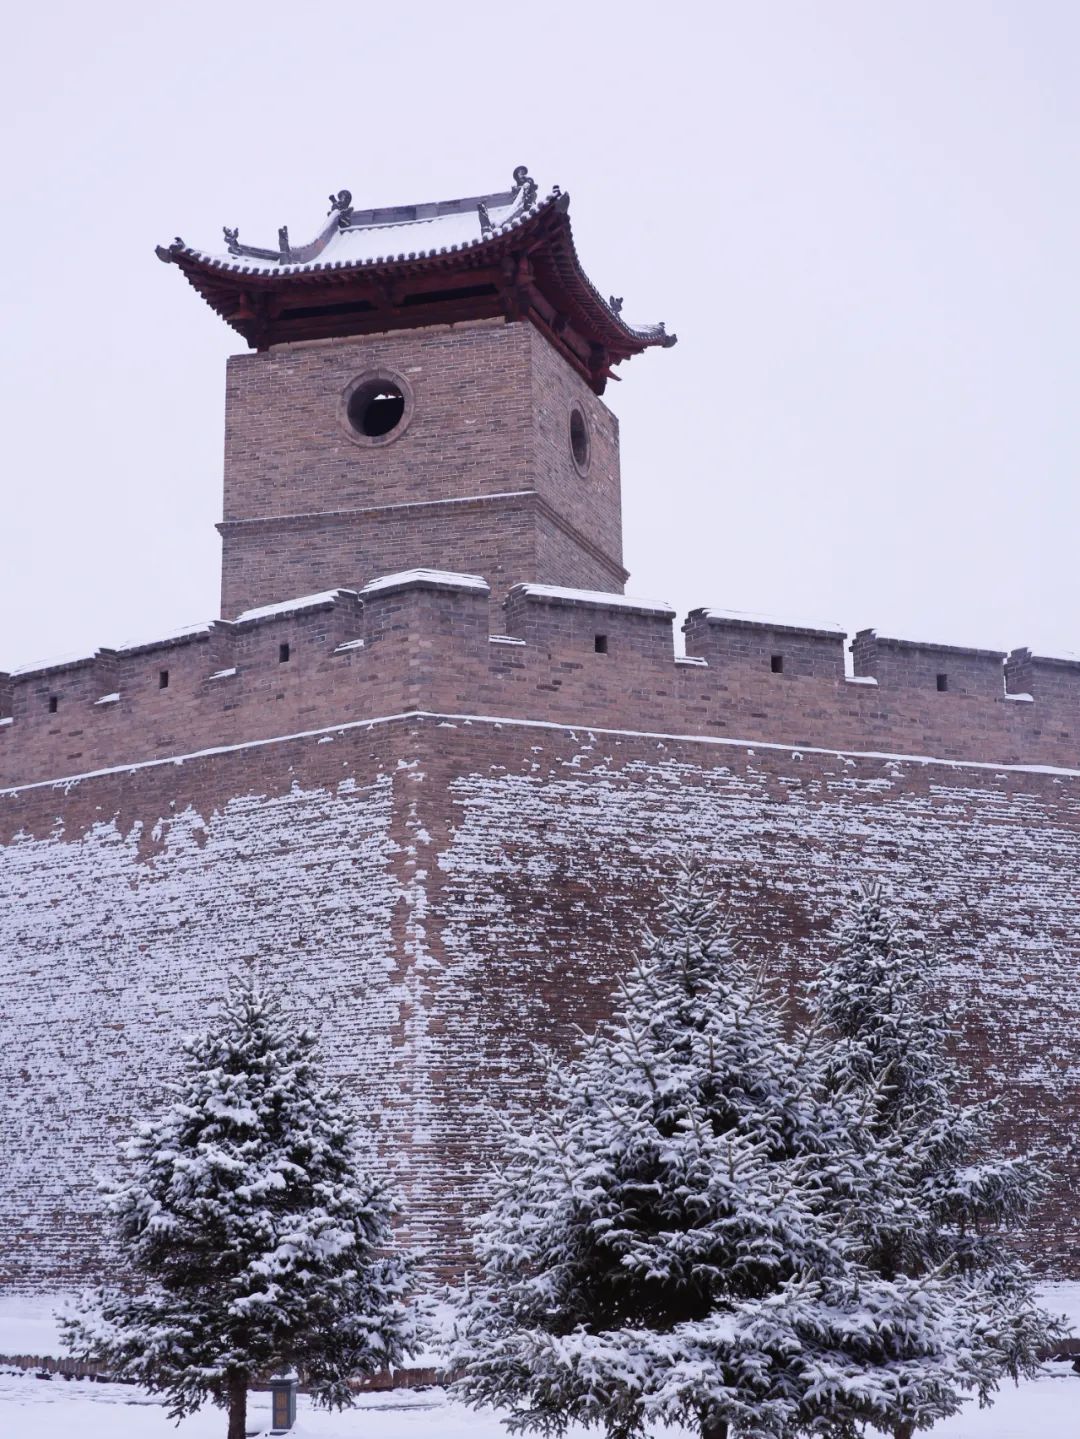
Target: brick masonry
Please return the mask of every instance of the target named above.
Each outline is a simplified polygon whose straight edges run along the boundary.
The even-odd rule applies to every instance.
[[[94,1181],[114,1164],[119,1138],[159,1099],[182,1033],[209,1008],[234,965],[254,962],[322,1026],[329,1066],[352,1091],[407,1200],[406,1234],[442,1270],[463,1262],[465,1217],[480,1199],[492,1107],[533,1095],[532,1042],[567,1049],[601,1014],[675,852],[692,849],[713,861],[741,933],[791,995],[816,962],[847,886],[856,875],[878,874],[943,956],[957,1044],[981,1093],[1001,1095],[1000,1140],[1008,1149],[1043,1141],[1058,1154],[1056,1187],[1027,1240],[1042,1267],[1075,1273],[1078,996],[1071,976],[1080,946],[1080,665],[1017,651],[1010,656],[858,634],[848,675],[840,633],[695,609],[683,624],[687,656],[675,657],[672,611],[623,599],[616,421],[528,325],[490,323],[238,356],[229,366],[223,619],[180,636],[0,678],[0,1080],[9,1103],[7,1160],[0,1188],[0,1286],[58,1288],[97,1274],[105,1251]],[[385,446],[355,445],[341,426],[341,394],[360,373],[401,374],[413,405],[403,434]],[[587,420],[592,454],[584,477],[570,454],[567,413],[577,404]],[[414,575],[364,588],[374,576],[425,565],[462,575]],[[317,597],[237,620],[244,610],[292,595]]]
[[[358,586],[374,576],[417,565],[484,574],[497,589],[543,577],[564,585],[621,590],[623,582],[617,421],[604,404],[529,324],[491,321],[346,341],[303,344],[231,357],[227,380],[222,615],[230,619],[247,608],[340,585]],[[351,383],[368,372],[397,377],[410,400],[406,423],[383,444],[360,443],[344,417],[344,397]],[[568,444],[569,414],[575,405],[587,420],[591,453],[587,474],[578,473]]]
[[[409,1201],[408,1235],[440,1269],[462,1262],[465,1216],[477,1201],[491,1126],[488,1107],[528,1097],[534,1082],[530,1043],[572,1048],[575,1025],[594,1025],[632,948],[641,913],[677,851],[698,851],[715,864],[739,930],[785,991],[811,971],[851,877],[878,873],[944,958],[948,989],[957,1005],[956,1042],[984,1092],[1004,1096],[1001,1138],[1007,1148],[1042,1141],[1060,1152],[1080,1102],[1072,1034],[1080,1017],[1074,991],[1061,983],[1063,958],[1078,949],[1078,776],[697,739],[435,716],[366,723],[1,796],[4,906],[0,909],[0,1070],[11,1117],[7,1179],[0,1195],[5,1287],[68,1285],[102,1261],[94,1177],[114,1165],[118,1139],[157,1098],[183,1034],[219,992],[231,966],[253,961],[322,1026],[329,1067],[348,1084]],[[1071,1153],[1063,1154],[1060,1184],[1030,1237],[1032,1253],[1049,1268],[1074,1266]]]

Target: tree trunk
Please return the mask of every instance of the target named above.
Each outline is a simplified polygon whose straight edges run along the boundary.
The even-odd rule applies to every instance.
[[[227,1439],[245,1439],[248,1380],[247,1374],[242,1372],[234,1372],[229,1375],[228,1386],[228,1413],[229,1419]]]
[[[915,1432],[914,1421],[908,1420],[897,1425],[894,1429],[894,1439],[913,1439]]]
[[[701,1430],[701,1439],[728,1439],[729,1428],[726,1421],[719,1421],[711,1423],[703,1420]]]

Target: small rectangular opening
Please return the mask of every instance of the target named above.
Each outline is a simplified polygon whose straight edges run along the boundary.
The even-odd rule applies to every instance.
[[[599,654],[604,654],[608,653],[608,637],[604,634],[596,634],[594,637],[594,651]]]
[[[279,663],[289,662],[290,658],[290,645],[287,643],[281,643],[279,646]]]
[[[948,688],[948,677],[946,673],[939,673],[936,677],[936,687],[938,692],[945,692]]]
[[[770,661],[771,672],[775,674],[779,674],[783,672],[784,665],[783,660],[783,655],[777,654],[773,654]]]
[[[58,709],[59,700],[57,696],[53,695],[49,697],[48,704],[48,709],[50,713],[56,713]]]
[[[162,669],[159,673],[159,689],[167,689],[169,685],[169,671],[166,669]]]

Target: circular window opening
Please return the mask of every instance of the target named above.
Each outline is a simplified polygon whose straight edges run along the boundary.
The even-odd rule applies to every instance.
[[[405,410],[405,397],[400,387],[392,381],[382,378],[375,378],[361,384],[351,393],[347,405],[347,414],[349,422],[356,433],[367,438],[379,438],[391,434],[401,423]]]
[[[581,410],[575,407],[571,410],[570,419],[570,443],[573,459],[579,471],[583,473],[588,469],[590,450],[589,435],[585,418]]]

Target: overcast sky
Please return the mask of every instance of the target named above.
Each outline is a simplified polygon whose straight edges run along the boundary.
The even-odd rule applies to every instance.
[[[158,633],[217,614],[224,357],[243,343],[153,251],[176,236],[216,248],[225,222],[251,242],[272,243],[282,222],[300,240],[323,219],[326,194],[347,186],[360,208],[504,189],[516,164],[569,191],[578,252],[599,289],[624,296],[628,319],[665,320],[680,344],[630,361],[606,397],[622,421],[626,561],[634,594],[846,624],[904,637],[1005,648],[1078,651],[1078,200],[1080,6],[1048,0],[665,4],[364,3],[191,5],[41,3],[9,17],[1,61],[4,165],[4,376],[0,668]]]

